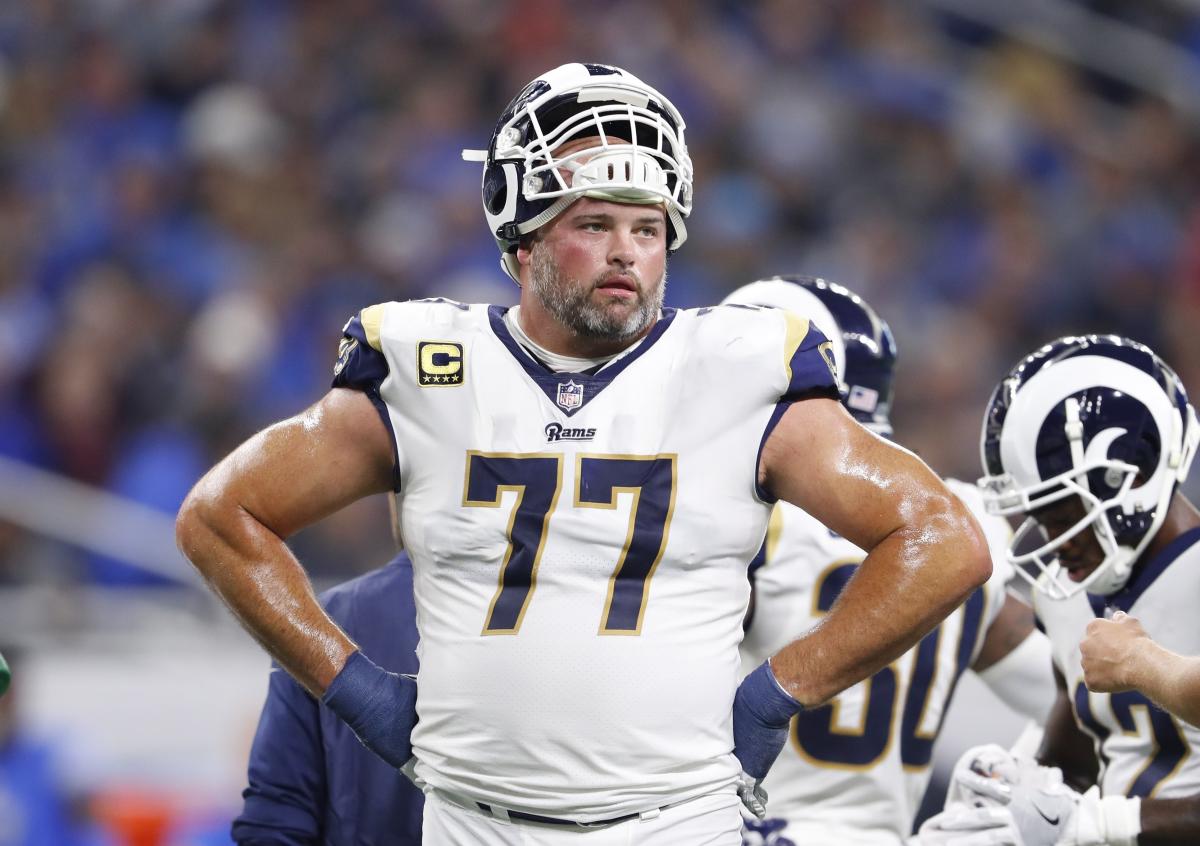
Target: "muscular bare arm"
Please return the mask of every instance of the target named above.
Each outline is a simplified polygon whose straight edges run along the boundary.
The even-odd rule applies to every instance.
[[[276,424],[251,437],[205,475],[188,495],[179,513],[176,528],[178,546],[242,623],[278,662],[314,695],[320,697],[356,646],[324,612],[315,598],[305,571],[284,542],[287,536],[358,499],[390,489],[393,458],[389,433],[366,395],[349,389],[334,389],[305,412]]]
[[[897,658],[943,619],[991,574],[991,562],[982,533],[967,508],[919,458],[862,428],[833,399],[815,398],[793,403],[765,443],[759,470],[761,484],[781,498],[798,506],[869,553],[823,622],[773,656],[771,664],[780,685],[804,707],[818,705]]]

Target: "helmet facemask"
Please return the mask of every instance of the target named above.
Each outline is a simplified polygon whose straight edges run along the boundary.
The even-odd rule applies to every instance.
[[[1049,597],[1062,600],[1082,592],[1108,596],[1124,588],[1141,556],[1163,524],[1178,482],[1185,478],[1196,449],[1198,432],[1194,412],[1170,370],[1146,350],[1161,372],[1169,375],[1164,385],[1144,370],[1102,355],[1065,357],[1023,381],[1009,377],[993,396],[983,440],[984,466],[995,471],[979,481],[989,514],[1026,516],[1009,543],[1008,559],[1019,573]],[[1063,547],[1089,530],[1102,552],[1102,560],[1079,582],[1070,580],[1060,560]],[[1064,502],[1071,497],[1082,507],[1081,516],[1052,537],[1037,512]],[[1042,532],[1045,542],[1025,552],[1035,529]],[[1063,471],[1042,478],[1048,468],[1066,467]]]
[[[1158,527],[1153,525],[1134,546],[1121,545],[1108,517],[1111,511],[1121,508],[1137,477],[1138,467],[1115,460],[1107,460],[1091,466],[1069,471],[1028,487],[1020,487],[1009,474],[985,477],[979,481],[988,513],[1008,517],[1021,515],[1025,517],[1014,533],[1007,551],[1007,560],[1020,575],[1055,599],[1065,599],[1081,591],[1105,595],[1118,591],[1127,583],[1135,561]],[[1069,581],[1056,553],[1066,544],[1090,528],[1104,556],[1091,573],[1079,582]],[[1082,516],[1065,530],[1052,537],[1035,514],[1039,510],[1062,502],[1073,495],[1082,506]],[[1116,492],[1103,500],[1089,489],[1087,474],[1099,469],[1111,478],[1119,473],[1120,480]],[[1044,542],[1032,550],[1020,552],[1035,532],[1041,532]],[[1165,502],[1156,510],[1165,517]]]
[[[680,144],[675,130],[658,112],[628,103],[605,103],[584,108],[549,131],[543,131],[536,112],[528,107],[528,142],[495,151],[498,159],[521,158],[526,164],[522,192],[527,201],[584,195],[621,202],[660,204],[685,214],[690,212],[690,165],[685,179],[680,178],[680,164],[671,153]],[[560,158],[556,152],[584,138],[595,138],[595,145],[575,149]],[[535,225],[533,220],[520,225],[524,232],[530,232],[554,217],[550,215]],[[569,172],[573,177],[569,182],[563,175]],[[577,94],[583,103],[585,91]]]

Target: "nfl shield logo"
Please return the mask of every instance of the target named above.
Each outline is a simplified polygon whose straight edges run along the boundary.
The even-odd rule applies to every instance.
[[[572,380],[567,383],[559,383],[558,387],[556,403],[565,410],[573,410],[579,408],[582,404],[584,392],[584,386],[576,383]]]

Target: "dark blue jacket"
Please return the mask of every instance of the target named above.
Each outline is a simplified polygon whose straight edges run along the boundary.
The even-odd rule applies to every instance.
[[[347,726],[315,700],[284,671],[275,667],[271,671],[268,693],[250,754],[249,780],[243,812],[232,824],[233,839],[243,846],[377,846],[420,843],[423,796],[408,779],[362,746]],[[417,672],[417,641],[411,563],[403,553],[386,566],[324,592],[321,600],[329,613],[373,661],[394,672]]]

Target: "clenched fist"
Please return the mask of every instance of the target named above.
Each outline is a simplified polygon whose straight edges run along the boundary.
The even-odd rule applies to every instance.
[[[1080,643],[1083,670],[1086,685],[1091,691],[1112,693],[1133,689],[1137,684],[1134,678],[1142,654],[1150,645],[1150,640],[1139,620],[1118,610],[1111,619],[1094,619],[1087,625],[1085,638]]]

